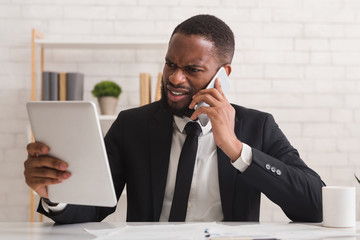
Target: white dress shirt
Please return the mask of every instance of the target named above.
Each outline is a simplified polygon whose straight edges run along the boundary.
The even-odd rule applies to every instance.
[[[207,125],[202,127],[199,122],[202,132],[198,139],[198,150],[195,162],[193,177],[190,190],[186,217],[186,221],[190,222],[207,221],[221,221],[223,218],[218,177],[217,148],[213,137],[212,126],[210,120]],[[160,221],[167,222],[169,218],[176,180],[177,167],[182,147],[185,141],[186,135],[184,131],[185,125],[191,120],[188,118],[182,118],[174,116],[172,141],[169,166],[162,211],[160,217]],[[248,145],[243,143],[243,147],[241,155],[232,165],[243,173],[251,163],[252,159],[252,153],[251,149]],[[60,204],[54,207],[42,201],[41,203],[45,211],[59,212],[65,208],[67,204]]]
[[[198,148],[189,197],[186,217],[185,221],[191,222],[206,221],[219,221],[223,220],[223,215],[221,203],[218,175],[218,167],[217,148],[213,136],[211,121],[204,127],[199,123],[202,131],[198,139]],[[171,150],[168,174],[162,210],[160,217],[160,221],[168,221],[175,187],[177,168],[182,147],[186,137],[184,130],[185,126],[190,120],[189,118],[182,118],[174,116],[174,118]],[[232,164],[243,173],[250,164],[252,157],[251,148],[244,144],[243,150],[240,158]],[[242,158],[246,155],[245,160]]]

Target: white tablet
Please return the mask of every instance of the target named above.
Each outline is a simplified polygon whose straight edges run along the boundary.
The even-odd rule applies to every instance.
[[[59,184],[51,185],[48,188],[49,199],[53,202],[84,205],[105,206],[112,207],[116,205],[117,201],[105,147],[96,109],[95,104],[91,102],[77,101],[40,101],[27,103],[27,108],[31,126],[35,140],[43,143],[50,147],[49,155],[66,161],[69,165],[68,171],[72,174],[70,178]]]

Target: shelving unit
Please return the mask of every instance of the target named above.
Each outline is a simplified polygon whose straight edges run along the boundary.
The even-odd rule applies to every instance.
[[[32,29],[32,52],[31,87],[31,100],[36,100],[36,49],[38,45],[41,49],[40,62],[40,68],[42,73],[44,70],[44,65],[45,61],[44,54],[45,49],[109,49],[134,49],[132,50],[141,49],[166,49],[168,42],[163,40],[155,39],[150,39],[138,38],[136,39],[124,38],[113,40],[106,40],[84,39],[53,39],[49,38],[47,39],[40,33],[36,29]]]
[[[40,48],[40,71],[43,72],[44,70],[45,59],[44,55],[45,49],[131,49],[135,50],[140,49],[162,49],[166,50],[168,43],[167,41],[159,39],[129,38],[99,39],[89,39],[65,38],[57,39],[46,38],[39,32],[35,29],[32,29],[32,39],[31,46],[32,50],[31,61],[31,101],[39,100],[41,99],[36,99],[36,60],[36,51],[39,46]],[[35,217],[34,205],[35,206],[34,194],[32,190],[30,192],[30,221],[34,223]],[[109,122],[115,120],[117,116],[108,116],[100,115],[98,120]],[[159,89],[161,76],[159,73],[157,84],[157,88]],[[160,98],[159,97],[157,92],[156,99]],[[40,217],[40,221],[42,221],[42,217]],[[40,80],[42,84],[42,79],[40,79]]]

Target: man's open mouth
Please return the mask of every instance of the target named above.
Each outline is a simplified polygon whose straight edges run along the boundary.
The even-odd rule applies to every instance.
[[[173,95],[178,96],[187,94],[184,92],[180,92],[170,91]]]
[[[167,89],[169,90],[172,95],[176,96],[180,96],[185,95],[189,92],[188,89],[184,88],[176,88],[172,86],[167,85]]]

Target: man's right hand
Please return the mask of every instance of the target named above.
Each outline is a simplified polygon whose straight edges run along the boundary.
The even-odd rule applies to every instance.
[[[67,163],[61,160],[52,157],[48,155],[49,151],[49,147],[41,143],[35,142],[27,145],[28,157],[24,164],[25,170],[24,169],[25,180],[28,186],[34,190],[39,196],[44,198],[48,198],[47,186],[52,184],[56,184],[60,183],[64,180],[68,179],[71,175],[71,173],[67,171],[68,165]]]

